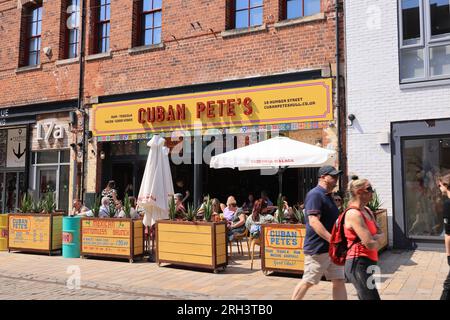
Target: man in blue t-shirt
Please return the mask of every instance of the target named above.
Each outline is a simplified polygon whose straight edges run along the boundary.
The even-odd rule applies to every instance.
[[[333,299],[338,300],[347,300],[347,295],[345,285],[344,267],[334,264],[331,260],[328,253],[331,234],[332,229],[339,215],[339,211],[332,197],[332,192],[337,184],[338,176],[343,172],[331,166],[324,166],[319,169],[318,174],[319,180],[317,186],[308,192],[305,199],[306,225],[306,234],[303,247],[305,256],[304,265],[304,273],[301,281],[296,287],[293,294],[292,299],[303,299],[308,289],[319,283],[324,274],[327,279],[332,281],[333,287]]]

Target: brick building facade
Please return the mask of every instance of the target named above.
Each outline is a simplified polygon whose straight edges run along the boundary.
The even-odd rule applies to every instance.
[[[279,0],[249,1],[246,7],[255,23],[245,28],[235,28],[242,19],[235,14],[242,1],[218,0],[204,1],[166,0],[145,2],[154,21],[149,28],[153,37],[150,44],[142,45],[143,22],[142,1],[120,0],[86,0],[86,42],[84,65],[83,107],[87,111],[86,127],[93,130],[92,105],[179,94],[327,78],[333,78],[333,106],[335,105],[336,39],[335,0],[314,0],[292,1]],[[78,192],[72,185],[79,186],[83,169],[82,118],[77,109],[79,90],[79,57],[69,58],[68,49],[73,40],[68,38],[67,23],[72,15],[67,6],[79,4],[83,1],[42,1],[13,0],[0,2],[0,38],[7,39],[0,51],[0,108],[3,112],[1,126],[8,129],[22,126],[28,130],[28,145],[34,153],[52,150],[51,146],[40,146],[35,143],[38,118],[60,115],[52,124],[71,123],[65,130],[66,138],[64,144],[59,144],[59,161],[52,166],[60,168],[66,151],[70,153],[69,166],[69,198],[77,196]],[[122,183],[133,183],[135,196],[140,184],[135,178],[115,177],[113,163],[120,163],[119,158],[111,160],[113,149],[122,148],[124,143],[130,143],[137,150],[142,143],[137,136],[133,138],[97,136],[91,138],[88,133],[86,155],[85,192],[99,192],[105,181],[114,177]],[[331,120],[303,122],[288,126],[294,137],[308,142],[321,144],[329,148],[338,149],[336,111],[333,107]],[[30,24],[34,26],[41,19],[39,62],[31,65],[27,63],[36,55],[29,49],[35,44],[29,40],[26,17],[33,17],[35,6],[41,6],[42,10]],[[24,170],[27,188],[39,193],[41,179],[53,179],[53,175],[43,178],[33,172],[30,162],[36,160],[36,168],[40,167],[38,158],[30,154],[24,169],[18,168],[17,172]],[[343,74],[343,13],[341,8],[340,30],[341,74]],[[299,13],[286,10],[296,4],[304,4]],[[78,116],[75,120],[69,111],[75,111]],[[50,134],[48,143],[52,145],[54,137]],[[58,180],[58,188],[63,188],[62,183]],[[104,33],[97,28],[108,28]],[[40,127],[52,126],[47,122]],[[342,98],[339,106],[345,107]],[[160,14],[160,26],[156,21]],[[133,177],[140,173],[133,171]],[[108,6],[108,14],[103,11]]]

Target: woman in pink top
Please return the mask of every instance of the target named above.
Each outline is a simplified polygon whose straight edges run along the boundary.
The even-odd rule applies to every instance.
[[[374,191],[370,183],[367,179],[359,179],[355,175],[349,185],[348,190],[350,199],[345,218],[344,231],[348,244],[347,256],[345,266],[345,273],[346,277],[355,287],[360,300],[381,300],[375,284],[375,279],[371,278],[377,269],[378,253],[379,244],[378,239],[382,239],[382,235],[377,225],[373,214],[367,205],[371,200]]]

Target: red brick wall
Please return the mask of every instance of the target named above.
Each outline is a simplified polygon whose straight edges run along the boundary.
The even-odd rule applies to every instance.
[[[85,96],[97,96],[220,81],[298,71],[325,67],[335,62],[335,37],[334,0],[323,0],[322,6],[328,19],[277,29],[273,27],[280,18],[280,0],[264,0],[264,20],[268,27],[268,31],[223,38],[220,33],[226,29],[226,0],[163,0],[162,19],[162,38],[165,45],[164,49],[134,54],[127,53],[133,42],[133,0],[113,0],[111,4],[111,42],[112,58],[88,61],[86,65]],[[17,7],[17,0],[0,2],[0,38],[4,39],[0,51],[0,108],[9,106],[48,101],[72,99],[77,97],[78,83],[78,64],[56,66],[62,48],[60,44],[61,8],[61,1],[45,1],[43,6],[42,47],[50,46],[54,54],[49,58],[41,53],[42,70],[15,73],[19,63],[19,53],[21,12]],[[87,52],[92,53],[93,41],[87,41]],[[92,27],[86,35],[92,40]],[[94,0],[87,0],[90,8]],[[92,22],[92,15],[88,15],[88,22]]]

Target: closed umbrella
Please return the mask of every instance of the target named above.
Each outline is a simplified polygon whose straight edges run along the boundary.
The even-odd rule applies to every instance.
[[[155,135],[148,143],[147,145],[150,149],[137,201],[138,205],[145,210],[145,215],[142,223],[146,226],[152,226],[157,220],[169,218],[169,213],[168,202],[169,196],[173,195],[174,191],[168,156],[169,150],[168,148],[164,147],[165,139],[157,135]]]
[[[336,151],[322,148],[285,137],[275,137],[264,141],[237,149],[212,157],[210,163],[210,167],[215,168],[237,168],[240,170],[253,170],[278,169],[279,181],[279,191],[281,194],[282,188],[282,173],[287,168],[314,167],[320,167],[324,165],[334,165]]]

